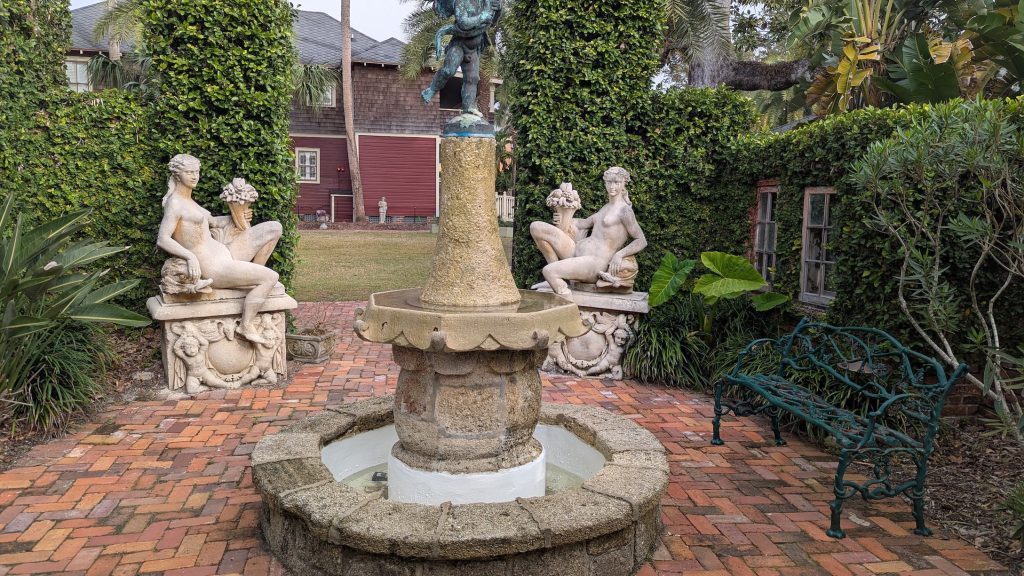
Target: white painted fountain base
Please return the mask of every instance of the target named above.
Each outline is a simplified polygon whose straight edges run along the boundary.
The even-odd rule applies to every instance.
[[[438,505],[448,502],[457,504],[508,502],[520,497],[527,498],[545,496],[546,454],[543,450],[537,459],[524,465],[495,472],[456,474],[418,470],[407,465],[392,455],[388,457],[388,499],[399,502],[432,505]]]

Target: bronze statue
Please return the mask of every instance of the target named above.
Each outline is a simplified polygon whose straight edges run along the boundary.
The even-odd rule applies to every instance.
[[[456,73],[461,64],[463,76],[462,99],[462,113],[483,117],[477,105],[477,97],[480,78],[480,60],[484,50],[490,45],[488,29],[496,25],[501,15],[502,8],[501,0],[435,0],[434,11],[442,18],[456,17],[454,24],[447,24],[440,29],[435,38],[436,58],[441,59],[443,37],[450,34],[452,38],[444,52],[445,56],[443,65],[436,73],[430,86],[421,92],[425,103],[430,103],[434,95],[443,88]]]

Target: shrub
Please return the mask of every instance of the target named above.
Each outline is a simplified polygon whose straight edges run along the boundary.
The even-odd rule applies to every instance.
[[[1020,244],[1024,220],[1024,180],[1019,176],[1024,165],[1024,134],[1014,122],[1009,109],[1000,102],[940,105],[923,113],[891,139],[872,144],[863,159],[855,164],[852,180],[858,190],[854,209],[864,216],[863,224],[893,247],[892,307],[899,309],[929,352],[952,369],[973,357],[976,370],[985,374],[965,376],[995,405],[1004,432],[1024,443],[1024,416],[1018,374],[1007,366],[1007,353],[1015,353],[1024,331],[1020,324],[1024,291],[1024,244]]]
[[[115,323],[128,326],[144,326],[150,323],[149,319],[109,303],[114,298],[133,288],[138,281],[124,281],[102,284],[107,270],[92,270],[93,263],[125,250],[102,243],[74,242],[89,211],[81,211],[28,230],[23,229],[23,217],[13,215],[14,194],[8,196],[0,211],[0,305],[4,311],[0,323],[0,401],[10,406],[0,417],[0,425],[25,421],[32,428],[51,428],[91,400],[95,387],[92,371],[101,369],[109,353],[95,332],[83,330],[82,323]],[[75,359],[88,358],[84,363],[75,364]]]
[[[220,188],[236,177],[244,177],[260,191],[260,201],[253,206],[256,220],[280,220],[285,231],[269,264],[279,273],[287,286],[294,272],[297,236],[294,209],[296,185],[292,155],[289,148],[289,105],[292,95],[292,9],[286,0],[145,0],[144,42],[152,54],[152,65],[159,78],[154,124],[157,148],[164,162],[177,153],[188,153],[203,161],[203,179],[195,191],[196,202],[206,206],[218,206]]]
[[[1005,510],[1009,513],[1012,522],[1011,533],[1012,538],[1019,541],[1022,548],[1024,548],[1024,482],[1017,485],[1011,492],[1002,505]]]

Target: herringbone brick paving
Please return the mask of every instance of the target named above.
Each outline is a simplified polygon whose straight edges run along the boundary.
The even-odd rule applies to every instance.
[[[326,406],[392,391],[398,375],[388,347],[363,343],[350,334],[355,303],[340,303],[331,308],[344,336],[329,364],[304,368],[285,389],[252,389],[204,393],[194,400],[135,403],[113,409],[74,435],[36,447],[13,469],[0,475],[0,574],[62,573],[93,576],[161,573],[178,576],[221,574],[284,574],[283,568],[266,552],[256,526],[261,502],[254,489],[249,464],[251,450],[261,437]],[[847,507],[855,516],[845,524],[849,537],[839,542],[824,535],[836,459],[799,440],[779,449],[765,440],[766,422],[755,419],[729,419],[724,424],[725,447],[709,446],[711,403],[707,397],[679,390],[603,381],[545,378],[545,401],[597,405],[632,418],[654,432],[667,448],[673,477],[663,503],[664,533],[651,561],[639,574],[735,575],[864,574],[974,575],[1007,573],[1002,567],[959,539],[913,537],[909,504],[897,499],[869,505],[852,501]]]

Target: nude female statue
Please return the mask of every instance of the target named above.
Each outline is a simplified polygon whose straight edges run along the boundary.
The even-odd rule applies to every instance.
[[[544,278],[555,293],[571,299],[567,279],[600,286],[621,286],[636,273],[635,259],[630,258],[644,249],[647,242],[633,212],[626,185],[630,180],[629,172],[619,167],[613,167],[604,172],[604,181],[608,197],[607,203],[596,213],[585,219],[571,219],[577,207],[570,211],[555,203],[555,225],[539,222],[531,223],[531,234],[548,263],[542,270]],[[564,224],[568,218],[572,223],[568,225]],[[549,197],[549,207],[552,197],[554,192]],[[573,235],[572,228],[578,229]]]
[[[231,240],[225,244],[215,239],[210,229],[221,231],[234,226],[231,216],[215,216],[192,200],[192,193],[200,178],[200,161],[191,155],[179,154],[169,161],[168,190],[162,201],[164,212],[158,234],[157,245],[170,254],[186,261],[187,277],[199,286],[230,289],[250,289],[244,300],[241,322],[235,332],[253,343],[267,344],[261,331],[254,321],[262,305],[278,280],[278,274],[265,266],[283,231],[279,222],[265,222],[243,231],[234,230],[221,236]]]

